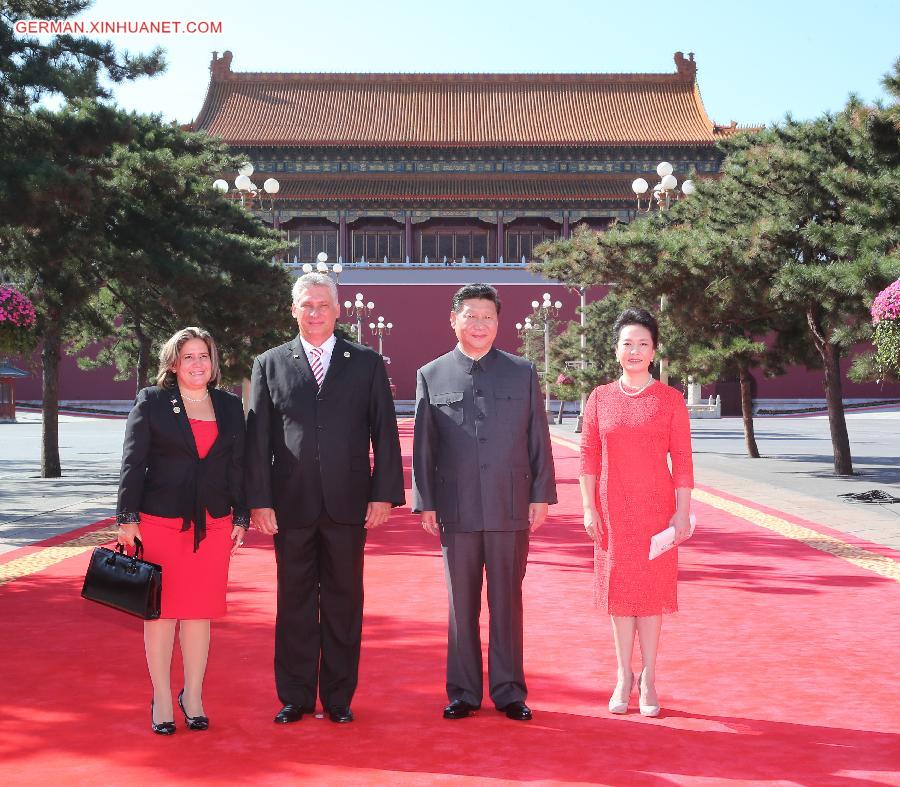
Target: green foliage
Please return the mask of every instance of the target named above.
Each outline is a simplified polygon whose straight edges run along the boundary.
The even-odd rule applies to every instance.
[[[561,333],[554,327],[551,345],[551,392],[570,401],[590,392],[596,385],[614,378],[619,371],[614,356],[614,342],[609,331],[615,316],[622,307],[622,299],[617,290],[598,300],[587,304],[585,312],[585,367],[581,368],[581,324],[571,322]],[[605,284],[608,264],[605,254],[604,235],[595,232],[585,225],[576,225],[570,238],[546,242],[534,248],[534,257],[543,261],[532,265],[532,270],[550,278],[560,280],[572,287],[589,287]],[[533,360],[540,359],[539,366],[543,370],[543,334],[537,331],[527,332],[522,350]],[[573,378],[573,386],[556,386],[555,381],[561,373]],[[532,314],[532,323],[543,325],[538,315]]]
[[[896,379],[900,376],[900,321],[896,320],[880,321],[875,327],[874,334],[874,342],[876,346],[876,350],[874,359],[880,376]]]
[[[42,110],[5,118],[8,133],[0,160],[0,265],[11,271],[30,294],[38,311],[38,334],[43,336],[49,323],[78,319],[98,285],[96,262],[104,246],[105,221],[96,189],[97,179],[112,176],[108,154],[114,144],[128,139],[132,133],[131,120],[112,108],[81,101],[55,113]]]
[[[145,384],[149,357],[171,334],[189,324],[207,328],[219,344],[224,380],[235,383],[247,376],[253,356],[291,336],[289,278],[282,267],[267,262],[284,247],[281,238],[210,187],[215,174],[237,163],[221,143],[201,134],[188,133],[155,117],[132,115],[133,134],[129,143],[114,145],[109,155],[111,167],[95,184],[104,211],[105,245],[95,261],[100,288],[91,298],[90,316],[74,324],[72,352],[78,352],[98,341],[108,341],[94,359],[81,358],[83,367],[115,362],[120,378],[139,368],[138,386]]]
[[[334,334],[348,341],[357,341],[355,331],[352,325],[339,322],[335,324]]]
[[[60,95],[68,100],[109,98],[109,92],[100,82],[101,75],[115,83],[155,74],[165,67],[162,50],[157,48],[147,55],[118,54],[110,42],[100,42],[83,36],[55,35],[49,42],[14,32],[15,22],[22,20],[60,21],[72,18],[90,7],[92,0],[4,0],[0,5],[0,109],[28,110],[45,95]]]

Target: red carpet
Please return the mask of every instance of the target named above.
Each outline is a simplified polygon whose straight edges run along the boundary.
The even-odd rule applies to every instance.
[[[278,707],[273,685],[274,561],[270,542],[254,532],[232,568],[228,617],[215,627],[204,702],[213,725],[207,734],[180,729],[170,739],[149,732],[149,687],[138,623],[78,598],[87,553],[0,586],[0,656],[3,666],[0,700],[0,780],[1,784],[372,784],[430,784],[448,781],[634,784],[696,784],[748,783],[822,785],[900,784],[900,697],[896,675],[900,645],[900,583],[698,503],[699,532],[681,554],[680,614],[665,619],[658,682],[663,708],[660,719],[609,716],[605,708],[615,675],[609,623],[591,608],[591,552],[581,526],[575,454],[555,446],[561,503],[534,540],[526,583],[526,669],[535,721],[513,723],[487,705],[476,717],[452,723],[442,719],[446,597],[437,540],[425,535],[406,508],[383,529],[370,534],[366,560],[366,611],[360,685],[354,704],[356,723],[339,726],[315,717],[281,728],[270,721]],[[409,448],[410,425],[403,424],[404,445]]]

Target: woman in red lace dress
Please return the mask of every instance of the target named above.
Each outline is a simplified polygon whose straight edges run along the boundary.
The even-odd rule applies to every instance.
[[[177,623],[185,680],[177,699],[189,729],[204,730],[209,726],[201,698],[210,640],[210,620],[225,614],[225,593],[230,556],[242,543],[250,519],[243,492],[244,417],[240,399],[217,388],[219,369],[216,346],[208,331],[191,327],[177,332],[161,349],[157,385],[140,390],[126,426],[117,513],[119,543],[135,546],[135,538],[142,542],[145,560],[162,565],[161,618],[144,623],[145,650],[153,689],[151,724],[153,732],[166,736],[175,732],[170,674]]]
[[[612,713],[626,713],[635,677],[631,667],[635,632],[640,640],[643,668],[638,682],[640,712],[649,716],[659,715],[659,704],[655,687],[656,658],[663,613],[677,612],[677,548],[649,560],[650,537],[671,525],[675,527],[677,543],[690,536],[689,512],[693,477],[689,417],[681,392],[653,380],[650,370],[658,340],[658,323],[646,309],[625,309],[615,323],[616,355],[623,372],[615,382],[595,388],[587,401],[582,430],[580,483],[584,510],[584,524],[595,545],[595,603],[611,616],[618,666],[617,684],[608,704]]]

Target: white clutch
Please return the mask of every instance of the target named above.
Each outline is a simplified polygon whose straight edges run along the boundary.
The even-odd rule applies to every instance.
[[[670,526],[651,537],[649,555],[649,559],[654,559],[675,546],[675,528]],[[690,532],[689,537],[693,535],[696,524],[696,520],[695,516],[692,512],[689,517],[690,525]]]

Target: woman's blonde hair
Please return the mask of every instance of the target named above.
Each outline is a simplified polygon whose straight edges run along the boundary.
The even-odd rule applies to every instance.
[[[220,369],[218,353],[216,344],[210,333],[202,328],[190,326],[177,331],[173,336],[166,341],[159,353],[159,365],[156,380],[157,385],[164,388],[174,388],[176,383],[176,375],[172,370],[177,364],[182,346],[191,339],[200,339],[204,341],[209,352],[211,363],[211,378],[207,387],[217,387],[220,377]]]

